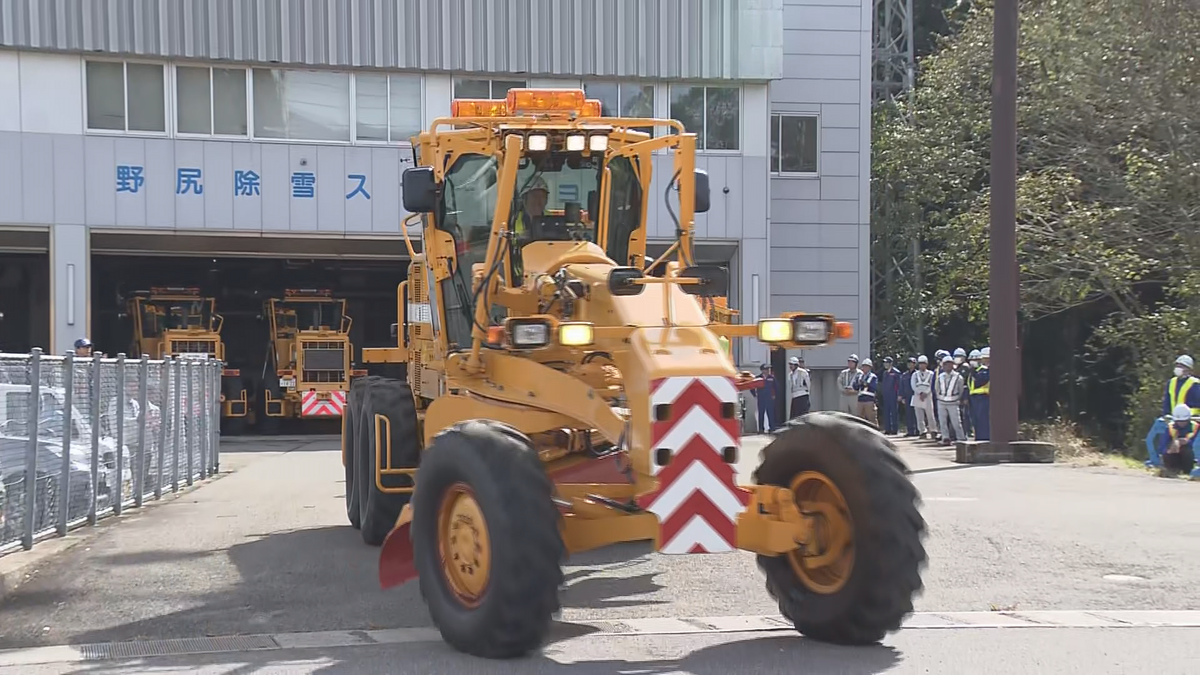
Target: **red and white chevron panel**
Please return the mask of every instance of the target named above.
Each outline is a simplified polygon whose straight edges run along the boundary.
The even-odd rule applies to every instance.
[[[657,491],[640,499],[641,506],[658,516],[660,523],[660,553],[674,554],[727,552],[736,549],[736,520],[750,499],[750,493],[737,487],[735,467],[723,461],[722,450],[727,447],[739,447],[740,433],[736,417],[723,418],[721,404],[738,402],[735,379],[721,376],[663,378],[651,382],[651,456],[652,470],[659,482]],[[658,466],[653,458],[659,448],[669,449],[672,459],[664,466]],[[669,420],[654,421],[655,406],[670,403]]]
[[[344,411],[346,394],[342,391],[335,391],[329,392],[329,398],[325,399],[319,398],[318,393],[314,391],[303,392],[301,406],[301,413],[303,417],[324,416],[342,416]]]

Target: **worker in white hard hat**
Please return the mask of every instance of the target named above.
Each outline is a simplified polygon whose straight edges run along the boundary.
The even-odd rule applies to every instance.
[[[804,367],[803,360],[796,355],[789,358],[789,381],[790,395],[789,418],[794,419],[809,412],[811,408],[810,395],[811,384],[809,371]]]
[[[954,358],[946,354],[942,359],[942,372],[938,374],[935,386],[935,392],[938,403],[938,418],[941,435],[941,444],[950,445],[952,441],[956,442],[966,440],[959,411],[964,385],[962,376],[955,367]]]
[[[1156,450],[1163,460],[1159,476],[1173,476],[1184,472],[1189,473],[1191,479],[1200,479],[1200,468],[1196,468],[1194,442],[1200,432],[1200,422],[1194,421],[1192,411],[1185,403],[1180,403],[1172,410],[1171,421],[1167,428],[1167,433],[1161,435]]]
[[[974,369],[968,361],[968,354],[964,348],[957,348],[954,359],[956,369],[963,378],[963,389],[959,409],[960,420],[964,433],[964,440],[970,437],[972,433],[969,399],[969,388],[972,374]]]
[[[913,392],[910,403],[915,412],[918,435],[921,439],[934,437],[937,424],[934,409],[934,396],[933,389],[935,377],[935,373],[929,369],[929,358],[925,355],[920,355],[917,359],[917,369],[911,374],[911,384]]]
[[[979,365],[974,371],[969,386],[969,397],[975,429],[975,439],[979,441],[990,440],[990,347],[984,347],[979,353]]]
[[[856,395],[856,415],[878,426],[878,418],[876,409],[879,379],[873,371],[873,362],[868,358],[862,361],[860,368],[860,373],[852,385]]]
[[[837,383],[840,392],[839,411],[855,415],[857,410],[856,399],[856,392],[853,385],[855,379],[859,377],[858,365],[860,360],[856,354],[851,354],[847,360],[847,368],[839,372]]]
[[[1155,421],[1145,439],[1148,452],[1147,466],[1161,466],[1158,449],[1161,435],[1166,434],[1170,416],[1178,405],[1185,404],[1191,411],[1192,416],[1200,416],[1200,387],[1196,386],[1200,381],[1193,376],[1194,360],[1189,354],[1179,355],[1174,362],[1173,375],[1167,382],[1162,405],[1161,417]]]

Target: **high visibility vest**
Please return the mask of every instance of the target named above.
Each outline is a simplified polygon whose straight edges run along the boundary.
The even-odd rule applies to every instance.
[[[977,385],[975,376],[973,374],[969,382],[969,395],[990,395],[990,380],[982,385]],[[989,366],[980,366],[976,372],[986,371]]]
[[[1190,429],[1187,435],[1182,438],[1183,444],[1185,445],[1191,442],[1196,436],[1198,431],[1200,431],[1200,422],[1192,421]],[[1175,424],[1169,424],[1168,429],[1169,435],[1172,440],[1179,440],[1179,433]]]
[[[1172,410],[1181,403],[1186,404],[1187,399],[1187,395],[1193,385],[1197,384],[1200,380],[1194,377],[1188,377],[1180,387],[1176,388],[1179,377],[1172,377],[1168,384],[1168,392],[1170,396],[1170,410]],[[1191,412],[1193,416],[1200,416],[1200,408],[1191,408]]]
[[[524,210],[522,209],[518,214],[517,218],[514,225],[514,233],[518,236],[525,236],[527,227],[524,222]]]

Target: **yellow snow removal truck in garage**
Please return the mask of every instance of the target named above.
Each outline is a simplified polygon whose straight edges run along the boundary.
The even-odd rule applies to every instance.
[[[414,138],[415,163],[402,174],[402,204],[422,225],[422,250],[408,244],[412,262],[399,294],[397,344],[364,351],[364,362],[407,364],[406,378],[359,377],[351,388],[342,430],[348,518],[368,543],[383,544],[378,572],[384,588],[416,579],[435,625],[449,645],[483,657],[512,657],[540,646],[558,609],[565,556],[621,542],[648,540],[659,553],[683,555],[752,551],[782,614],[805,636],[842,644],[870,644],[900,627],[922,585],[924,525],[917,491],[890,441],[864,421],[835,413],[814,413],[792,421],[768,444],[752,477],[738,473],[741,434],[736,421],[737,372],[719,337],[754,339],[781,348],[812,348],[852,336],[850,326],[824,314],[792,313],[746,325],[710,321],[699,299],[728,294],[725,269],[696,263],[693,247],[694,214],[710,208],[709,177],[695,167],[696,136],[674,120],[608,117],[580,90],[512,89],[505,100],[454,100],[448,116]],[[673,222],[657,229],[677,233],[661,276],[644,274],[648,200],[662,198]],[[651,189],[653,172],[665,172],[664,193]]]
[[[334,298],[328,289],[286,289],[282,299],[273,298],[266,301],[263,316],[270,328],[270,344],[265,362],[256,426],[261,433],[276,433],[281,419],[339,419],[343,414],[351,379],[367,371],[352,371],[353,350],[349,335],[352,320],[346,313],[346,300]]]
[[[215,312],[215,298],[202,297],[199,287],[154,287],[149,291],[138,291],[128,300],[127,313],[133,323],[133,339],[130,352],[131,356],[158,359],[170,356],[185,358],[215,358],[225,362],[225,346],[221,338],[223,318]],[[241,430],[248,412],[246,388],[239,369],[225,368],[223,372],[221,397],[224,432],[235,433]]]

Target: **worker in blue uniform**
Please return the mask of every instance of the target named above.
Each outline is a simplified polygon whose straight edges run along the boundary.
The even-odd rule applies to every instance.
[[[901,374],[900,391],[900,401],[905,411],[906,437],[918,437],[918,430],[916,410],[912,403],[914,392],[912,385],[912,376],[917,368],[918,357],[913,356],[908,359],[907,370]]]
[[[1186,354],[1178,357],[1174,364],[1173,376],[1167,383],[1161,410],[1161,417],[1156,419],[1145,439],[1148,453],[1147,466],[1155,467],[1162,466],[1158,449],[1160,436],[1167,433],[1168,421],[1174,410],[1180,404],[1185,404],[1192,412],[1192,416],[1200,416],[1200,385],[1200,380],[1193,376],[1194,362],[1191,356]]]
[[[759,433],[767,433],[776,428],[776,407],[775,403],[776,389],[775,378],[770,364],[765,363],[760,366],[760,377],[764,383],[762,387],[750,390],[757,400],[757,419]]]
[[[1167,433],[1161,434],[1156,448],[1162,460],[1160,475],[1167,476],[1188,472],[1191,479],[1200,479],[1200,468],[1196,467],[1194,443],[1200,431],[1200,422],[1192,420],[1192,411],[1186,404],[1180,403],[1173,409],[1171,422],[1167,428]]]
[[[984,347],[979,353],[979,366],[973,371],[969,387],[969,399],[971,414],[975,427],[975,440],[980,441],[990,441],[990,347]]]

